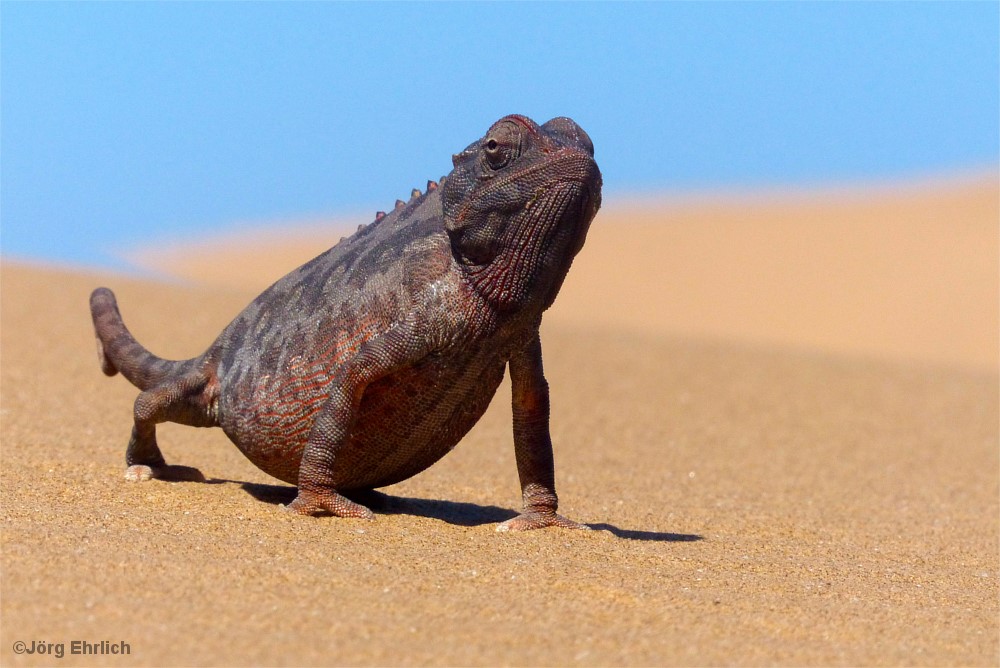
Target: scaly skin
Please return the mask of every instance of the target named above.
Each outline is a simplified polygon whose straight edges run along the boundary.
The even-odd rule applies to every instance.
[[[497,121],[484,136],[453,157],[454,171],[390,212],[278,281],[254,300],[201,356],[187,361],[162,361],[137,343],[123,324],[112,291],[102,287],[92,292],[91,305],[102,369],[108,376],[120,372],[142,391],[135,402],[133,433],[126,452],[126,479],[138,481],[163,476],[168,470],[155,438],[155,424],[168,421],[199,427],[219,426],[254,464],[274,477],[298,485],[298,495],[287,509],[297,513],[372,518],[372,511],[342,496],[341,492],[387,486],[421,472],[450,451],[482,415],[510,366],[515,450],[524,503],[522,514],[498,526],[498,530],[523,530],[547,526],[584,527],[558,514],[549,426],[549,390],[543,373],[539,327],[543,311],[551,305],[600,205],[601,179],[589,137],[569,118],[556,118],[541,126],[516,114]]]

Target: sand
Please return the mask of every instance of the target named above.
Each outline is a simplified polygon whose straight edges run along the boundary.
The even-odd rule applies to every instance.
[[[141,342],[165,357],[197,355],[260,288],[338,237],[315,228],[134,254],[175,279],[150,280],[4,261],[0,342],[0,490],[3,513],[0,594],[0,664],[17,665],[996,665],[1000,662],[1000,397],[998,393],[998,192],[996,174],[954,182],[802,193],[609,200],[542,331],[553,396],[552,426],[562,511],[598,530],[496,534],[494,524],[512,516],[518,500],[506,385],[482,420],[452,454],[421,475],[388,489],[376,521],[289,517],[278,510],[295,492],[254,468],[219,431],[164,425],[159,440],[169,461],[199,468],[209,482],[125,484],[121,476],[135,390],[123,378],[106,379],[97,368],[86,300],[97,284],[115,288],[127,322]],[[129,656],[72,656],[71,642],[126,641]],[[14,654],[16,641],[62,643],[65,656]]]

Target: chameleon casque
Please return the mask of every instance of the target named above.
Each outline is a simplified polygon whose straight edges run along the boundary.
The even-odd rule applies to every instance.
[[[102,370],[109,376],[120,372],[141,391],[134,405],[134,425],[126,454],[126,478],[134,482],[165,476],[168,469],[155,438],[155,424],[168,421],[199,427],[221,427],[242,453],[265,473],[297,486],[297,497],[286,508],[298,514],[374,518],[370,509],[340,494],[390,485],[419,473],[448,453],[482,416],[509,366],[511,378],[514,446],[523,499],[523,513],[499,525],[497,530],[521,530],[552,526],[587,528],[558,514],[549,423],[549,391],[543,372],[539,328],[543,312],[552,304],[600,206],[602,179],[589,136],[570,118],[555,118],[540,126],[524,116],[509,115],[494,123],[484,137],[453,157],[453,171],[386,214],[273,284],[240,313],[203,355],[186,361],[160,360],[140,345],[124,325],[112,291],[98,287],[89,298]]]

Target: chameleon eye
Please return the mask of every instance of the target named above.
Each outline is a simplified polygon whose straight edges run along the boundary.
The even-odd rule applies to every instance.
[[[485,161],[488,167],[493,170],[499,170],[508,164],[511,160],[517,156],[519,147],[519,135],[516,129],[505,123],[498,126],[483,140],[482,149]]]
[[[510,161],[511,153],[510,147],[503,144],[494,138],[490,138],[485,143],[483,147],[486,160],[489,167],[494,170],[502,168]]]

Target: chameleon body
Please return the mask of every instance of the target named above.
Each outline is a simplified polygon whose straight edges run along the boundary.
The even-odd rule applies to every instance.
[[[372,518],[372,511],[340,494],[394,484],[427,468],[450,451],[483,414],[509,367],[511,377],[515,451],[524,504],[522,514],[498,526],[501,530],[550,526],[583,527],[557,514],[549,420],[548,387],[543,374],[539,330],[542,314],[552,303],[600,205],[602,180],[588,135],[570,118],[556,118],[540,126],[524,116],[512,115],[498,120],[484,136],[453,157],[453,172],[374,221],[272,285],[241,312],[202,356],[182,361],[163,360],[145,350],[126,329],[111,290],[95,289],[90,301],[102,369],[108,376],[120,372],[141,390],[134,407],[134,426],[126,454],[126,479],[136,481],[165,476],[168,468],[156,442],[155,425],[167,421],[200,427],[219,426],[255,465],[274,477],[298,486],[298,497],[287,507],[291,512]]]

